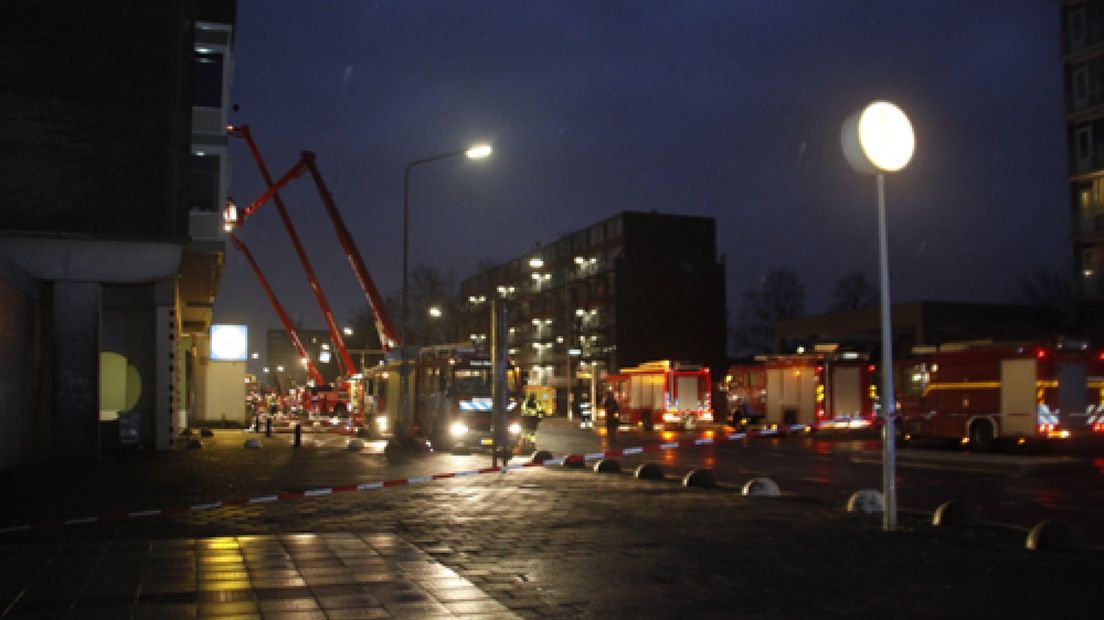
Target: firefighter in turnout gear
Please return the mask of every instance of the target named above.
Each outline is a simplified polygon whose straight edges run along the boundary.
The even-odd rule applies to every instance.
[[[536,398],[536,394],[530,393],[522,407],[521,414],[521,432],[519,436],[519,453],[524,453],[533,451],[536,447],[536,435],[543,412]]]

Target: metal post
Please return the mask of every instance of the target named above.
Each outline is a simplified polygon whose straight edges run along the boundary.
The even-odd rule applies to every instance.
[[[574,397],[574,387],[572,379],[571,351],[574,337],[573,322],[573,307],[570,283],[571,269],[563,269],[564,293],[564,340],[566,393],[565,397],[566,407],[566,417],[569,421],[573,420],[573,413],[572,408]]]
[[[412,161],[404,168],[403,185],[403,212],[401,305],[400,312],[400,338],[401,356],[400,379],[400,404],[399,419],[394,433],[398,439],[409,439],[412,435],[412,400],[409,392],[409,374],[411,370],[408,366],[407,333],[408,301],[409,227],[410,179],[412,169],[418,165],[464,154],[466,150],[457,150]]]
[[[298,448],[301,446],[301,424],[296,422],[294,430],[294,436],[293,447]]]
[[[506,299],[492,300],[491,309],[491,357],[493,377],[492,382],[493,419],[492,424],[492,467],[496,467],[499,451],[503,449],[503,465],[507,464],[504,450],[507,446],[506,437],[506,414],[508,387],[507,382],[507,330],[508,312]]]
[[[400,376],[400,406],[398,423],[396,427],[396,436],[403,440],[410,438],[412,418],[410,410],[409,380],[407,326],[408,306],[409,202],[410,171],[414,164],[412,163],[404,169],[403,190],[403,208],[402,271],[400,321],[400,343],[401,353]]]
[[[893,378],[892,340],[887,231],[885,199],[885,181],[883,173],[877,177],[879,242],[880,292],[882,356],[882,388],[881,401],[883,457],[883,496],[884,500],[883,529],[892,532],[897,526],[894,425],[896,412]]]

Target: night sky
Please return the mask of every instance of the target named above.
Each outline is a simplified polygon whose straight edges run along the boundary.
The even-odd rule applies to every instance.
[[[918,145],[911,166],[887,179],[893,300],[1019,301],[1018,277],[1066,268],[1069,247],[1058,3],[1046,0],[932,1],[474,2],[239,0],[232,100],[241,106],[230,122],[249,124],[274,176],[280,177],[305,149],[316,152],[319,166],[381,291],[397,290],[401,279],[402,174],[407,162],[481,141],[494,143],[494,157],[478,163],[456,158],[414,168],[411,197],[411,264],[428,263],[460,280],[472,274],[478,261],[504,261],[624,210],[639,210],[716,217],[718,253],[727,256],[730,327],[738,313],[740,296],[772,268],[792,268],[806,283],[809,311],[823,312],[836,279],[858,269],[877,282],[875,182],[850,170],[839,148],[839,128],[845,116],[877,98],[895,102],[911,116]],[[365,303],[308,176],[283,193],[341,324]],[[268,204],[241,231],[293,318],[319,330],[325,325],[274,209]],[[280,324],[243,257],[229,245],[214,321],[249,323],[252,349],[263,351],[263,330]],[[234,140],[231,195],[244,206],[265,189],[243,142]]]

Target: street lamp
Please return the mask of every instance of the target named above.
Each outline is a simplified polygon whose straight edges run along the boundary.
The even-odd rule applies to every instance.
[[[896,407],[893,385],[892,338],[884,173],[900,171],[910,162],[915,146],[914,132],[907,116],[894,104],[883,101],[876,101],[848,117],[841,130],[841,146],[850,165],[859,173],[876,176],[877,180],[882,359],[882,389],[883,495],[884,500],[883,529],[891,531],[897,528],[894,426]]]
[[[395,438],[401,441],[410,439],[412,419],[411,402],[409,391],[408,344],[407,339],[409,240],[410,177],[412,169],[416,166],[462,155],[470,159],[483,159],[491,155],[492,149],[491,145],[479,144],[466,149],[451,151],[415,160],[409,163],[404,169],[403,184],[403,238],[402,275],[400,321],[401,357],[400,376],[400,405],[399,422],[396,426]]]

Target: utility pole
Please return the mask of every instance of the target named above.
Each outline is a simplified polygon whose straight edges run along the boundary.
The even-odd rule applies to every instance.
[[[508,390],[507,381],[507,336],[508,308],[506,299],[494,299],[491,304],[491,344],[493,416],[492,427],[492,467],[497,467],[498,457],[501,449],[504,467],[508,462],[506,455],[507,444],[506,439],[506,414]]]

